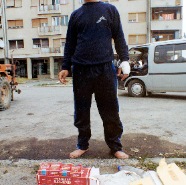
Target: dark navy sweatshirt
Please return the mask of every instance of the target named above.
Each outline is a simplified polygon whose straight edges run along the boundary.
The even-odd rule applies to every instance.
[[[70,18],[67,32],[66,41],[64,52],[64,58],[62,66],[62,70],[70,70],[72,64],[89,65],[94,65],[109,62],[113,62],[114,56],[112,45],[112,39],[114,40],[115,46],[116,51],[121,61],[126,61],[129,59],[128,54],[128,47],[125,40],[123,31],[121,25],[120,16],[116,8],[112,5],[107,3],[99,2],[90,2],[83,4],[80,8],[76,10],[72,13]]]

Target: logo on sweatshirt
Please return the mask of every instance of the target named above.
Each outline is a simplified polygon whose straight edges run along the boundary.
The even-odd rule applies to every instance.
[[[99,23],[103,20],[108,20],[103,16],[101,17],[100,17],[98,21],[95,23]]]

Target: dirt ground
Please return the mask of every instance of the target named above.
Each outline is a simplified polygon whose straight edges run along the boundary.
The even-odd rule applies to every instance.
[[[71,137],[62,139],[39,140],[36,138],[32,138],[20,141],[0,141],[0,160],[13,159],[27,159],[31,160],[52,159],[68,159],[69,153],[74,150],[74,144],[76,141],[76,135]],[[125,143],[125,151],[133,158],[151,158],[163,156],[166,157],[186,157],[186,146],[179,145],[165,140],[161,140],[156,136],[141,134],[134,134],[130,133],[125,135],[122,140],[122,143]],[[96,139],[90,139],[90,150],[81,158],[91,159],[95,158],[102,159],[109,159],[113,158],[107,146],[104,141],[94,140]]]

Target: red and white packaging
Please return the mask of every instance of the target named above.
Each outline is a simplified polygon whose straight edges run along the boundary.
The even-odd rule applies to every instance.
[[[38,185],[68,185],[66,184],[73,185],[97,185],[100,183],[93,177],[100,174],[99,172],[99,168],[86,168],[81,166],[83,165],[76,165],[76,166],[72,164],[54,163],[41,163],[37,175],[37,181]]]

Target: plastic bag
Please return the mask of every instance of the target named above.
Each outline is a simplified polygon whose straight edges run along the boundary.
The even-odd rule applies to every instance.
[[[141,179],[141,177],[135,173],[133,172],[127,171],[121,170],[123,171],[120,171],[114,174],[108,174],[96,176],[94,177],[97,178],[99,180],[99,184],[102,185],[129,185],[129,183],[137,180]]]

